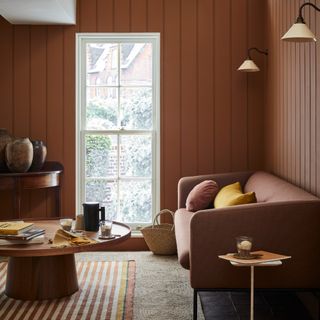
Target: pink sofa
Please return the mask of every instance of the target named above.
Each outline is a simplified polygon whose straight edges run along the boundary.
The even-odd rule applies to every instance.
[[[261,172],[245,172],[207,175],[181,178],[178,185],[178,209],[175,214],[175,228],[179,262],[185,268],[190,270],[190,279],[191,287],[197,290],[208,289],[247,288],[249,283],[249,268],[235,268],[225,261],[218,259],[218,255],[235,251],[235,238],[240,235],[252,236],[254,240],[254,248],[293,256],[280,267],[274,268],[262,268],[256,273],[255,286],[262,288],[320,288],[320,199],[305,191],[271,174]],[[200,182],[211,178],[221,187],[239,180],[245,192],[252,191],[256,193],[257,203],[216,209],[208,209],[195,212],[190,212],[185,209],[186,198],[194,186]]]

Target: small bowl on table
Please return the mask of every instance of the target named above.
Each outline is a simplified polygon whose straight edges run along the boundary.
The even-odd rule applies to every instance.
[[[63,230],[70,232],[72,228],[72,225],[73,219],[67,218],[63,219],[60,219],[60,225]]]

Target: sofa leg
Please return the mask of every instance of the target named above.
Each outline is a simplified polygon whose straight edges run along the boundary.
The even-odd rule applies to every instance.
[[[197,320],[197,308],[198,310],[197,305],[197,289],[194,289],[193,300],[193,320]]]
[[[319,291],[316,291],[316,296],[318,303],[318,319],[320,320],[320,296]]]

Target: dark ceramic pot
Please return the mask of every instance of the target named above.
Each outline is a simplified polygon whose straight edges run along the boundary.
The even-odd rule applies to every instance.
[[[8,132],[7,129],[1,128],[0,129],[0,172],[4,172],[8,171],[8,169],[6,165],[5,156],[5,150],[7,143],[11,142],[13,138],[12,137]]]
[[[32,144],[28,138],[20,138],[8,143],[6,146],[6,151],[5,153],[7,166],[11,172],[22,173],[28,171],[31,165],[33,157],[33,148]]]
[[[41,170],[46,159],[47,151],[47,149],[43,141],[37,140],[33,140],[35,141],[31,141],[31,142],[33,146],[33,158],[32,163],[30,169],[30,171],[39,171]]]

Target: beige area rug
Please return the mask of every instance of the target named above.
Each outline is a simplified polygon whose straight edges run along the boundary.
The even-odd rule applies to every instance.
[[[78,260],[77,265],[78,278],[80,290],[76,293],[69,297],[48,301],[27,301],[15,300],[7,297],[4,293],[7,263],[0,263],[0,320],[6,320],[39,319],[58,320],[69,319],[78,320],[93,319],[91,320],[122,319],[132,320],[132,309],[135,279],[135,261],[124,261],[126,260],[106,262],[104,259],[95,260],[86,258]]]
[[[136,260],[136,280],[134,296],[133,319],[137,320],[192,320],[193,300],[193,291],[189,284],[189,272],[181,267],[177,260],[177,256],[156,256],[149,252],[108,252],[97,252],[93,253],[83,253],[75,255],[78,261],[111,261]],[[199,302],[198,303],[198,320],[204,319]]]

